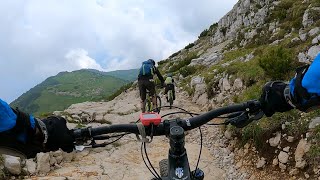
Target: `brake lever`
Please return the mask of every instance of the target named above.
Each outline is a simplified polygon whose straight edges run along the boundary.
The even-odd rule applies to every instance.
[[[250,112],[246,111],[243,112],[243,113],[236,117],[228,119],[226,123],[229,124],[230,124],[238,128],[242,128],[246,126],[252,122],[253,121],[258,120],[262,118],[264,114],[263,111],[258,111],[258,112],[254,114],[250,114]]]

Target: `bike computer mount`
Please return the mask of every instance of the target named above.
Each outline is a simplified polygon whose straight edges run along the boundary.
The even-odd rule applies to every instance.
[[[148,112],[146,113],[141,113],[140,116],[141,123],[145,126],[148,126],[152,124],[157,125],[159,125],[161,121],[161,117],[158,113],[154,112]]]

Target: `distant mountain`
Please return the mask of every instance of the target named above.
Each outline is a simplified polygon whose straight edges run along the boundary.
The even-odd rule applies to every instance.
[[[104,99],[105,100],[122,86],[128,83],[130,78],[125,78],[131,71],[124,71],[123,74],[116,71],[110,73],[115,75],[112,76],[107,73],[94,70],[83,69],[71,72],[61,72],[54,76],[48,78],[44,81],[31,89],[22,95],[10,104],[13,107],[19,107],[20,109],[29,113],[37,114],[59,110],[63,110],[71,105],[71,104],[88,101],[95,101]],[[124,77],[123,79],[116,77]]]
[[[90,71],[103,74],[105,75],[109,75],[117,78],[123,79],[128,81],[132,81],[136,80],[138,75],[139,69],[120,70],[105,72],[100,71],[93,69],[87,69]]]

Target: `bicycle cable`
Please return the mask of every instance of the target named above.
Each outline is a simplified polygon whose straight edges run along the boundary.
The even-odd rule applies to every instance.
[[[146,143],[144,142],[142,142],[141,147],[141,152],[143,160],[145,164],[149,170],[156,178],[161,180],[161,177],[160,176],[155,169],[152,164],[148,156],[148,154],[146,150]],[[151,132],[150,137],[152,141],[153,138],[154,126],[155,125],[151,124]],[[151,168],[151,169],[149,167],[145,161],[144,157],[143,156],[142,145],[144,148],[144,152],[147,160]],[[153,171],[151,171],[152,168]]]
[[[174,113],[168,113],[160,117],[162,117],[162,118],[169,115],[174,114],[178,114],[182,113],[189,114],[192,118],[194,114],[195,115],[200,115],[197,113],[193,113],[188,111],[184,109],[179,107],[172,106],[170,106],[181,110],[183,111],[172,112]],[[199,127],[200,137],[200,148],[197,162],[195,170],[199,169],[198,168],[198,167],[200,160],[202,152],[203,141],[202,130],[201,132],[201,127]],[[165,107],[171,107],[169,106],[162,106]]]

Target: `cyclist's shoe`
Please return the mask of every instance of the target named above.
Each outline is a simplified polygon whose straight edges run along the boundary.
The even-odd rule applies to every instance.
[[[160,112],[159,108],[155,108],[153,112],[159,113]]]

